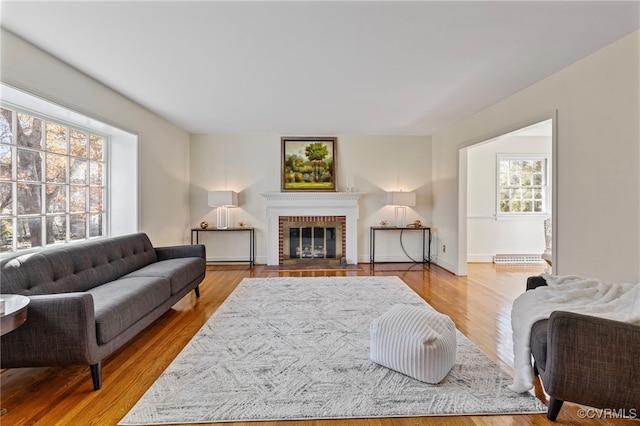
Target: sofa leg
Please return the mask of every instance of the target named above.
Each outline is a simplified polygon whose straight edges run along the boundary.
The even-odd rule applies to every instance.
[[[550,399],[548,407],[547,418],[552,421],[556,421],[556,419],[562,406],[564,401],[556,399],[557,398],[551,397],[550,398]]]
[[[97,363],[90,366],[91,373],[93,385],[94,390],[98,390],[101,389],[102,383],[102,375],[101,360]]]
[[[199,286],[196,286],[194,289],[195,294],[198,299],[200,296]]]

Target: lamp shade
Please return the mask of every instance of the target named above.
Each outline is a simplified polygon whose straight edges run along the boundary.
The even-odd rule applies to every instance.
[[[387,205],[404,206],[415,206],[416,202],[416,192],[391,191],[387,193]]]
[[[217,191],[208,191],[208,205],[211,207],[220,207],[224,206],[229,207],[236,207],[238,204],[238,195],[236,192],[228,190],[221,190]]]

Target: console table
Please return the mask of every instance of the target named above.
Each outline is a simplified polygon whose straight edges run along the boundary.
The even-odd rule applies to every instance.
[[[422,232],[422,261],[418,261],[415,263],[424,263],[431,264],[431,247],[432,235],[430,227],[410,227],[402,228],[387,226],[374,226],[370,228],[370,260],[372,267],[375,263],[375,236],[377,231],[400,231],[400,241],[402,245],[402,235],[404,231]]]
[[[199,234],[202,232],[248,232],[249,238],[249,256],[248,260],[237,260],[219,261],[220,263],[235,262],[249,262],[250,266],[253,267],[255,263],[255,229],[252,227],[231,227],[226,229],[210,228],[191,228],[191,244],[194,245],[194,236],[195,238],[195,244],[199,244]],[[210,263],[214,263],[218,261],[208,261]]]

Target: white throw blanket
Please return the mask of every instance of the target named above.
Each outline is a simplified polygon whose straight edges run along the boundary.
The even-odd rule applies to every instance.
[[[548,318],[553,311],[559,310],[583,314],[636,324],[640,324],[640,284],[618,284],[606,283],[596,279],[585,278],[577,276],[553,276],[546,274],[541,274],[545,279],[548,285],[527,291],[514,300],[511,314],[513,341],[515,375],[514,382],[510,387],[513,391],[520,393],[530,390],[533,386],[534,372],[531,364],[530,345],[531,326],[539,320]]]

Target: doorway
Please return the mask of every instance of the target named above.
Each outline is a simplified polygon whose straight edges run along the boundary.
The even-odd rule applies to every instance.
[[[556,151],[555,130],[555,116],[514,128],[491,137],[472,142],[459,149],[459,209],[458,213],[459,239],[459,275],[466,275],[467,262],[488,263],[497,262],[530,262],[540,258],[547,246],[544,222],[554,217],[555,179],[554,155]]]

